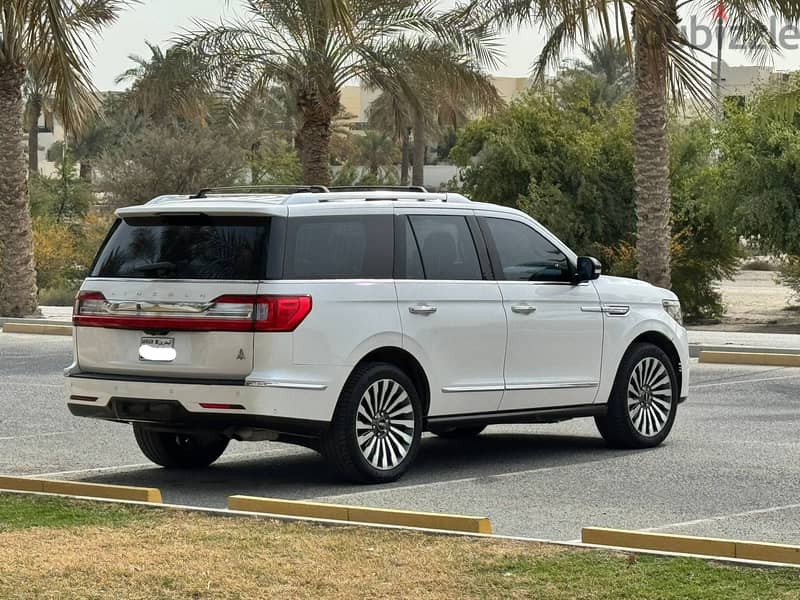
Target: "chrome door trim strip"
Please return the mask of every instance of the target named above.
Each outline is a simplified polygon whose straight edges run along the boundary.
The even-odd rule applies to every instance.
[[[505,389],[504,385],[500,384],[501,385],[489,385],[467,386],[453,386],[443,387],[441,391],[444,393],[455,393],[478,392],[491,392],[504,391]]]
[[[245,385],[251,387],[266,387],[290,389],[295,389],[321,391],[327,389],[327,385],[323,384],[319,384],[302,382],[280,381],[270,381],[254,379],[245,381]]]
[[[566,382],[544,383],[532,383],[505,385],[489,385],[467,386],[450,386],[441,388],[443,393],[493,392],[500,391],[540,390],[551,389],[571,389],[594,388],[599,387],[599,382],[589,381],[584,382]]]
[[[505,389],[508,391],[533,390],[562,389],[574,389],[595,388],[599,386],[599,382],[589,381],[584,382],[565,382],[543,383],[532,383],[507,385]]]

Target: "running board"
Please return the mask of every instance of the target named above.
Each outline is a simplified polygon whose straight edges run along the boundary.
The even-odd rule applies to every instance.
[[[516,410],[493,412],[435,416],[427,417],[425,424],[426,430],[432,426],[461,426],[504,424],[533,423],[551,423],[581,417],[603,416],[607,414],[607,404],[591,404],[587,405],[568,406],[555,408]]]

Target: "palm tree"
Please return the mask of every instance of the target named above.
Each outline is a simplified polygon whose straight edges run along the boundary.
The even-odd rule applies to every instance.
[[[43,80],[36,67],[30,66],[26,75],[24,86],[24,97],[26,101],[25,112],[25,124],[28,135],[28,172],[34,174],[39,172],[39,121],[43,111],[49,103],[52,92],[52,85]]]
[[[410,139],[413,123],[413,117],[410,104],[403,99],[400,94],[394,94],[387,92],[382,92],[370,105],[367,111],[368,115],[368,121],[373,128],[387,133],[400,145],[401,163],[400,185],[408,185],[411,159],[410,152]]]
[[[459,50],[455,45],[438,40],[412,40],[400,38],[387,51],[406,86],[388,85],[375,101],[376,121],[391,125],[391,130],[400,141],[405,156],[408,142],[409,128],[413,133],[413,185],[423,185],[424,176],[425,153],[431,129],[445,125],[456,128],[465,121],[467,111],[492,110],[501,104],[500,96],[490,77],[482,69],[479,60],[468,53]]]
[[[678,8],[689,3],[676,0],[597,0],[590,2],[575,0],[553,3],[542,0],[473,0],[462,11],[491,25],[505,27],[527,23],[538,23],[550,34],[535,64],[534,72],[542,80],[548,68],[557,67],[563,51],[577,43],[586,43],[592,38],[591,23],[595,23],[601,38],[607,41],[618,35],[634,65],[634,174],[636,197],[638,269],[639,278],[663,287],[670,287],[670,211],[669,156],[666,121],[669,98],[680,103],[686,93],[695,100],[711,105],[713,101],[711,70],[699,59],[705,52],[692,44],[679,27]],[[800,2],[796,0],[743,1],[725,2],[728,18],[728,31],[746,44],[753,57],[762,59],[778,47],[768,28],[768,20],[773,14],[795,23],[800,15]],[[692,3],[696,9],[710,13],[718,4],[718,0],[701,0]]]
[[[384,132],[373,130],[366,130],[362,135],[355,135],[355,144],[357,164],[366,166],[370,175],[377,178],[382,168],[387,167],[396,163],[397,149],[393,139]]]
[[[287,0],[282,2],[244,1],[246,16],[231,22],[219,24],[201,22],[199,31],[181,36],[180,47],[189,49],[204,59],[210,80],[236,104],[255,90],[265,90],[276,85],[283,87],[295,100],[300,120],[296,141],[307,184],[326,184],[331,180],[329,170],[331,122],[340,109],[341,87],[356,78],[368,84],[402,87],[387,49],[398,35],[410,33],[426,38],[440,37],[480,55],[490,54],[479,35],[483,31],[456,26],[451,19],[437,11],[435,0]]]
[[[115,20],[119,11],[127,2],[119,0],[4,0],[0,6],[0,215],[0,315],[21,316],[34,312],[37,305],[35,271],[27,190],[27,168],[23,129],[24,108],[22,91],[29,68],[36,66],[42,83],[53,87],[55,111],[62,117],[66,129],[78,131],[96,105],[89,76],[87,36]]]
[[[202,64],[200,57],[179,47],[170,48],[164,51],[159,46],[145,41],[152,55],[148,59],[135,55],[129,55],[129,59],[136,64],[116,77],[115,83],[130,83],[131,87],[124,95],[131,110],[147,119],[162,125],[178,121],[194,122],[205,125],[215,100],[213,95],[207,88],[201,75]]]

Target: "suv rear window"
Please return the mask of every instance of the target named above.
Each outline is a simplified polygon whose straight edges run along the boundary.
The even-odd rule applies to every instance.
[[[270,220],[266,218],[191,215],[129,218],[117,221],[97,257],[90,276],[108,278],[238,280],[256,280],[265,278],[265,262]]]

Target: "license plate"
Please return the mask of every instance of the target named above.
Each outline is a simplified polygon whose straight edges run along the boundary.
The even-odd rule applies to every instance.
[[[142,337],[140,342],[139,355],[139,359],[143,361],[160,362],[172,362],[176,357],[176,352],[174,348],[174,338],[164,337]]]

